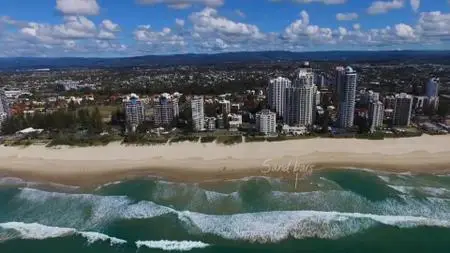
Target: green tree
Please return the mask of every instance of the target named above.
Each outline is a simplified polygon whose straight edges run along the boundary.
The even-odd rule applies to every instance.
[[[90,116],[90,121],[92,125],[92,131],[95,133],[99,133],[103,131],[105,127],[104,122],[103,124],[103,119],[101,115],[100,111],[98,107],[95,107],[95,108],[91,115]]]

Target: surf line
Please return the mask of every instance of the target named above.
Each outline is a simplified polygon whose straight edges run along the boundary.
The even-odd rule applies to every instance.
[[[262,174],[280,173],[287,174],[295,175],[295,189],[297,189],[298,182],[301,177],[306,177],[311,175],[314,169],[314,165],[309,163],[304,163],[297,160],[291,160],[286,163],[273,163],[273,159],[266,159],[262,165],[263,169],[261,170]]]

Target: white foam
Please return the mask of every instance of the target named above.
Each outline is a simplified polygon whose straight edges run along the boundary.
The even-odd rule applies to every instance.
[[[9,222],[7,223],[1,223],[0,228],[11,230],[13,230],[19,233],[20,238],[25,239],[31,239],[40,240],[50,238],[62,237],[64,236],[73,235],[76,231],[75,229],[69,228],[51,227],[43,225],[36,223],[29,223],[29,224],[21,222]]]
[[[407,194],[411,192],[414,188],[412,187],[396,185],[386,185],[389,187],[395,190],[404,194]]]
[[[4,178],[0,178],[0,185],[12,186],[19,185],[23,185],[27,182],[19,178],[9,177],[2,177]]]
[[[110,182],[99,186],[94,190],[97,191],[105,187],[107,187],[113,185],[121,184],[123,182],[121,181],[113,181],[115,182]]]
[[[161,249],[167,251],[189,251],[195,248],[205,248],[211,245],[198,241],[172,241],[162,240],[160,241],[137,241],[135,245],[139,248],[143,246],[153,249]]]
[[[354,213],[324,212],[316,211],[277,211],[275,212],[251,213],[228,215],[207,215],[198,213],[186,212],[180,212],[179,217],[184,223],[191,233],[210,234],[216,235],[231,240],[242,240],[261,243],[269,243],[278,242],[292,237],[297,239],[310,238],[320,238],[335,239],[359,232],[369,228],[378,223],[400,227],[431,226],[435,226],[450,227],[450,221],[446,221],[421,217],[403,216],[389,216]]]
[[[176,213],[176,211],[175,210],[168,207],[162,206],[149,201],[141,201],[139,203],[127,206],[124,211],[120,216],[121,218],[130,219],[146,219],[160,216],[166,214],[172,213]]]
[[[112,220],[121,218],[126,219],[138,219],[151,218],[173,212],[173,209],[153,203],[149,201],[143,201],[135,203],[126,196],[104,196],[89,194],[73,194],[49,192],[34,189],[24,188],[18,196],[21,199],[27,200],[28,204],[25,208],[29,209],[29,213],[36,212],[34,217],[41,217],[50,223],[55,219],[52,213],[56,210],[67,215],[70,219],[65,221],[64,226],[76,227],[81,226],[94,226],[106,223]],[[83,210],[82,206],[90,208],[90,219],[86,220],[86,214]],[[42,210],[37,211],[37,207],[42,207]],[[46,207],[50,204],[53,209]],[[34,206],[29,204],[35,204]]]
[[[423,226],[439,226],[450,227],[450,203],[437,199],[416,199],[403,196],[404,201],[392,199],[376,202],[370,201],[352,192],[335,190],[331,191],[305,192],[300,193],[274,192],[271,202],[285,205],[289,203],[296,209],[320,210],[322,211],[280,211],[226,215],[210,215],[193,212],[182,212],[147,201],[135,203],[125,196],[101,196],[86,194],[51,193],[37,190],[24,189],[18,196],[27,200],[23,206],[17,210],[19,218],[31,218],[41,223],[67,227],[83,228],[89,230],[98,230],[93,228],[102,227],[117,219],[147,219],[167,214],[176,214],[191,234],[213,234],[231,240],[245,240],[255,242],[275,242],[286,239],[290,236],[297,238],[308,238],[312,237],[327,238],[338,238],[359,232],[369,228],[378,223],[400,227]],[[332,210],[354,210],[355,213],[339,213]],[[88,207],[89,215],[88,217],[81,206]],[[54,216],[55,212],[65,214]]]
[[[445,188],[426,187],[421,187],[422,191],[429,195],[438,197],[445,196],[450,196],[450,190]]]
[[[97,241],[110,241],[111,245],[116,244],[123,244],[127,241],[96,232],[88,232],[78,231],[73,228],[65,228],[48,226],[37,223],[10,222],[7,223],[0,223],[0,228],[8,230],[12,230],[18,233],[17,237],[22,239],[41,240],[52,238],[64,237],[74,235],[80,235],[87,239],[88,243],[91,244]],[[7,239],[13,239],[15,236],[11,236]]]
[[[428,195],[436,197],[443,197],[450,196],[450,190],[445,188],[437,187],[421,187],[417,186],[417,187],[412,186],[394,185],[386,185],[389,187],[404,194],[409,194],[413,192],[413,191],[417,191],[425,194]]]
[[[111,245],[118,244],[124,244],[127,242],[124,240],[120,239],[96,232],[79,232],[79,234],[87,239],[89,244],[91,244],[97,241],[107,241],[109,240]]]
[[[61,189],[68,189],[75,190],[81,188],[78,186],[65,185],[51,182],[38,182],[26,181],[20,178],[10,177],[2,177],[4,178],[0,178],[0,185],[13,186],[31,187],[42,186],[49,186]]]
[[[390,181],[390,178],[387,176],[378,175],[378,179],[379,178],[383,181],[387,183],[391,182]]]

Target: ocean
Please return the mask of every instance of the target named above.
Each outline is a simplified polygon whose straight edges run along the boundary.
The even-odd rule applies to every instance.
[[[450,175],[430,175],[390,174],[366,170],[347,169],[319,171],[300,179],[296,184],[293,180],[256,177],[217,182],[211,181],[194,184],[170,182],[155,178],[146,178],[109,183],[90,190],[64,185],[27,182],[16,178],[0,178],[0,253],[49,253],[53,252],[76,253],[181,252],[223,253],[234,252],[322,252],[363,253],[400,252],[450,252]]]

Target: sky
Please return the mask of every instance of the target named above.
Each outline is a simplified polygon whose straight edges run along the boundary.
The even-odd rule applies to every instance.
[[[113,57],[194,53],[218,53],[223,52],[279,50],[298,51],[355,50],[435,50],[450,49],[450,0],[0,0],[0,57],[34,56],[45,57]]]

